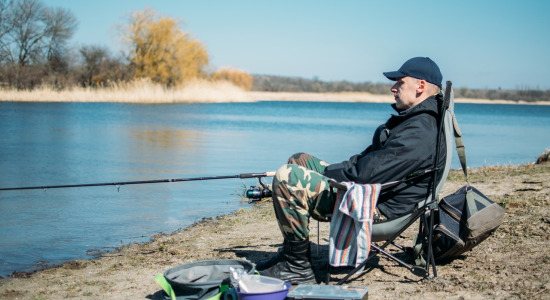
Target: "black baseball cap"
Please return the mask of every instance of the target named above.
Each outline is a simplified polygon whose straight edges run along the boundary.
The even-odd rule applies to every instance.
[[[382,73],[389,79],[395,81],[403,77],[409,76],[414,78],[426,80],[426,81],[436,85],[441,88],[442,86],[442,81],[443,77],[438,66],[434,61],[427,57],[415,57],[406,61],[401,67],[398,71],[388,72]]]

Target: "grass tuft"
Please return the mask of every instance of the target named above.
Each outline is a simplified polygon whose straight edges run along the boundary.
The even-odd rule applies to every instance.
[[[536,164],[541,164],[550,161],[550,149],[546,149],[538,158],[536,162]]]

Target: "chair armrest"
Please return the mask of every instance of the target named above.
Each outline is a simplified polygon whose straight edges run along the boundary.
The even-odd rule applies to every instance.
[[[336,181],[333,179],[329,179],[328,182],[331,187],[336,188],[343,191],[347,191],[347,186],[341,183]],[[382,190],[396,186],[401,183],[405,181],[406,180],[401,180],[399,181],[394,181],[381,184],[381,188]]]
[[[347,186],[334,180],[335,179],[329,179],[328,182],[331,187],[336,188],[339,190],[346,191],[347,191]]]

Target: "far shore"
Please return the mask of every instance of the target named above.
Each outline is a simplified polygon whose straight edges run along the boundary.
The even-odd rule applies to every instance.
[[[363,92],[321,93],[293,92],[266,92],[252,91],[248,93],[254,101],[304,101],[327,102],[354,102],[377,103],[393,103],[394,99],[393,95],[389,94],[386,95],[374,94]],[[508,100],[494,100],[486,99],[464,98],[455,98],[455,103],[498,104],[521,104],[544,105],[550,105],[550,101],[541,101],[531,102],[519,100],[518,101]]]
[[[35,102],[111,102],[152,104],[157,103],[218,103],[272,101],[303,101],[326,102],[354,102],[377,103],[393,103],[394,99],[390,92],[382,95],[362,92],[315,93],[311,92],[279,92],[245,91],[227,82],[196,81],[179,88],[169,89],[144,80],[97,89],[76,87],[60,90],[45,87],[28,90],[0,89],[0,101]],[[550,101],[538,101],[534,102],[522,101],[461,98],[455,98],[455,103],[506,104],[550,105]]]

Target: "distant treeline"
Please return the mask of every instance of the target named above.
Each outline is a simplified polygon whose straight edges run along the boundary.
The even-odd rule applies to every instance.
[[[455,89],[455,97],[468,98],[473,98],[495,100],[500,100],[523,101],[529,102],[542,101],[550,101],[550,90],[538,90],[526,89],[506,90],[500,89],[496,90],[490,89],[471,89],[464,87]]]
[[[114,54],[102,45],[89,45],[71,46],[69,42],[76,30],[78,21],[70,10],[60,7],[48,6],[41,0],[0,0],[0,88],[23,90],[31,90],[38,87],[52,88],[58,90],[80,86],[94,88],[111,87],[135,81],[140,83],[144,79],[165,87],[177,87],[197,80],[229,81],[245,90],[250,90],[252,83],[252,76],[246,72],[226,67],[216,70],[209,63],[209,55],[204,45],[179,28],[182,23],[173,18],[167,17],[151,9],[131,12],[125,23],[117,25],[119,38],[122,46],[121,53]]]
[[[374,94],[387,94],[390,90],[391,84],[365,82],[357,83],[346,81],[332,81],[328,82],[311,79],[307,79],[295,77],[274,76],[266,75],[253,75],[253,79],[252,91],[259,91],[284,92],[312,92],[316,93],[331,92],[366,92]],[[500,89],[496,90],[488,89],[471,89],[464,87],[460,88],[455,88],[455,97],[460,98],[471,98],[495,100],[528,101],[526,102],[543,101],[550,101],[550,90],[536,90],[530,89],[504,90]]]
[[[367,92],[375,94],[383,94],[388,93],[392,85],[390,84],[371,83],[371,82],[356,83],[345,81],[336,81],[326,82],[313,79],[307,79],[295,77],[288,77],[264,75],[253,75],[254,81],[253,79],[252,91],[259,91],[282,92],[313,92],[317,93],[332,92]]]

